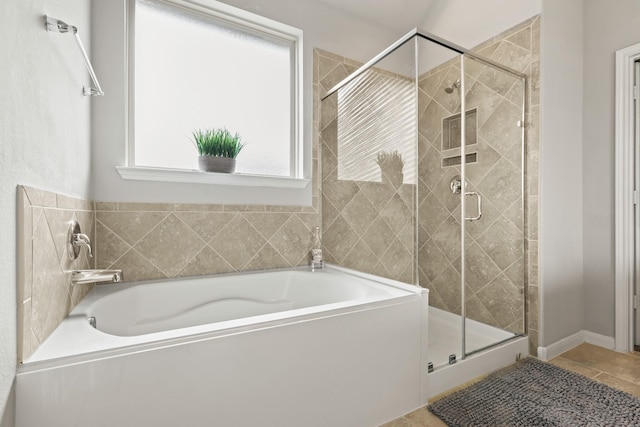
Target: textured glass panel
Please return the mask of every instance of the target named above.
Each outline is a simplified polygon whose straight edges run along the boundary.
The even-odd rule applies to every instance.
[[[292,97],[291,44],[259,36],[194,13],[148,1],[138,0],[136,4],[135,67],[135,165],[193,169],[197,169],[197,153],[191,141],[191,132],[195,129],[223,127],[240,134],[247,144],[237,159],[236,171],[242,173],[291,176],[291,101]]]
[[[384,177],[383,168],[386,161],[380,162],[378,156],[398,154],[396,161],[401,158],[403,164],[399,169],[403,175],[403,183],[415,183],[416,170],[415,149],[416,124],[415,119],[415,80],[377,68],[373,68],[352,81],[338,92],[338,178],[345,180],[370,181],[381,182]],[[394,162],[392,157],[389,162]]]
[[[414,40],[410,40],[364,74],[322,101],[320,123],[322,135],[323,217],[323,240],[327,262],[409,283],[416,283],[415,266],[415,170],[417,147],[415,119],[416,115],[415,59]],[[334,56],[326,65],[346,76],[347,62]],[[325,63],[320,61],[320,69],[324,68]]]

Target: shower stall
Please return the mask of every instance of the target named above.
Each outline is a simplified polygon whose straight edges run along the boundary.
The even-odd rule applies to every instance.
[[[319,125],[321,150],[323,233],[327,261],[337,264],[428,288],[430,304],[428,342],[428,360],[435,371],[527,334],[525,226],[525,112],[526,80],[525,75],[439,38],[415,29],[363,66],[345,63],[346,74],[321,96]]]

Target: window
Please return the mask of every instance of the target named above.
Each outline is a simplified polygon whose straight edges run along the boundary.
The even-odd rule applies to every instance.
[[[237,160],[236,174],[260,175],[285,178],[302,178],[301,85],[301,31],[221,3],[210,0],[200,3],[177,0],[131,0],[132,24],[130,28],[133,42],[130,48],[130,125],[128,147],[128,166],[119,169],[124,178],[155,179],[159,178],[140,178],[140,170],[148,172],[153,168],[165,171],[190,171],[193,176],[206,174],[197,172],[197,153],[190,134],[196,129],[225,128],[240,134],[245,145]],[[202,182],[201,178],[195,177],[193,182]]]

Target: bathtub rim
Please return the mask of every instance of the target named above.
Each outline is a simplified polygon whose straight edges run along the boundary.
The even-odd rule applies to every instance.
[[[96,360],[149,351],[159,348],[247,333],[252,331],[311,321],[320,318],[337,316],[352,312],[363,311],[405,303],[417,298],[427,301],[428,289],[398,281],[326,263],[325,268],[329,271],[334,271],[374,282],[379,285],[389,286],[407,293],[370,301],[363,299],[315,306],[303,309],[292,310],[266,315],[253,316],[235,320],[213,323],[220,325],[233,322],[239,325],[230,327],[220,327],[213,330],[197,331],[211,324],[175,329],[175,336],[154,339],[153,335],[164,334],[160,333],[142,335],[153,338],[142,341],[56,357],[33,359],[37,352],[18,366],[18,372],[32,372]],[[99,297],[144,284],[256,274],[278,271],[311,271],[307,265],[302,267],[286,268],[197,276],[138,281],[96,286],[85,298],[90,296]],[[66,323],[75,322],[69,328],[81,327],[89,333],[97,333],[118,338],[132,338],[114,336],[92,328],[83,313],[76,314],[72,312],[65,319]],[[81,300],[77,307],[83,308]]]
[[[276,272],[296,271],[307,272],[311,272],[310,266],[287,267],[261,270],[255,270],[240,272],[235,272],[170,278],[148,279],[130,282],[126,281],[115,283],[99,284],[95,285],[91,293],[96,296],[101,296],[139,286],[158,283],[168,283],[178,281],[187,281],[212,278],[217,278],[255,275]],[[429,289],[419,286],[362,272],[348,268],[328,263],[325,263],[324,271],[335,271],[360,278],[372,281],[383,285],[414,293],[420,293]],[[318,273],[322,273],[321,269]]]

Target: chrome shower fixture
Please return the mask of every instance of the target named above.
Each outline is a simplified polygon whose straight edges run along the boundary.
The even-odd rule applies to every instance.
[[[456,89],[460,88],[461,84],[461,80],[459,79],[458,79],[450,85],[444,88],[445,92],[449,94],[453,93],[455,87],[455,89]]]
[[[74,36],[83,56],[87,69],[96,88],[83,86],[83,94],[86,96],[102,96],[104,93],[98,81],[92,66],[79,36],[77,27],[68,24],[61,20],[44,15],[45,30],[47,31],[63,33],[72,33]]]

